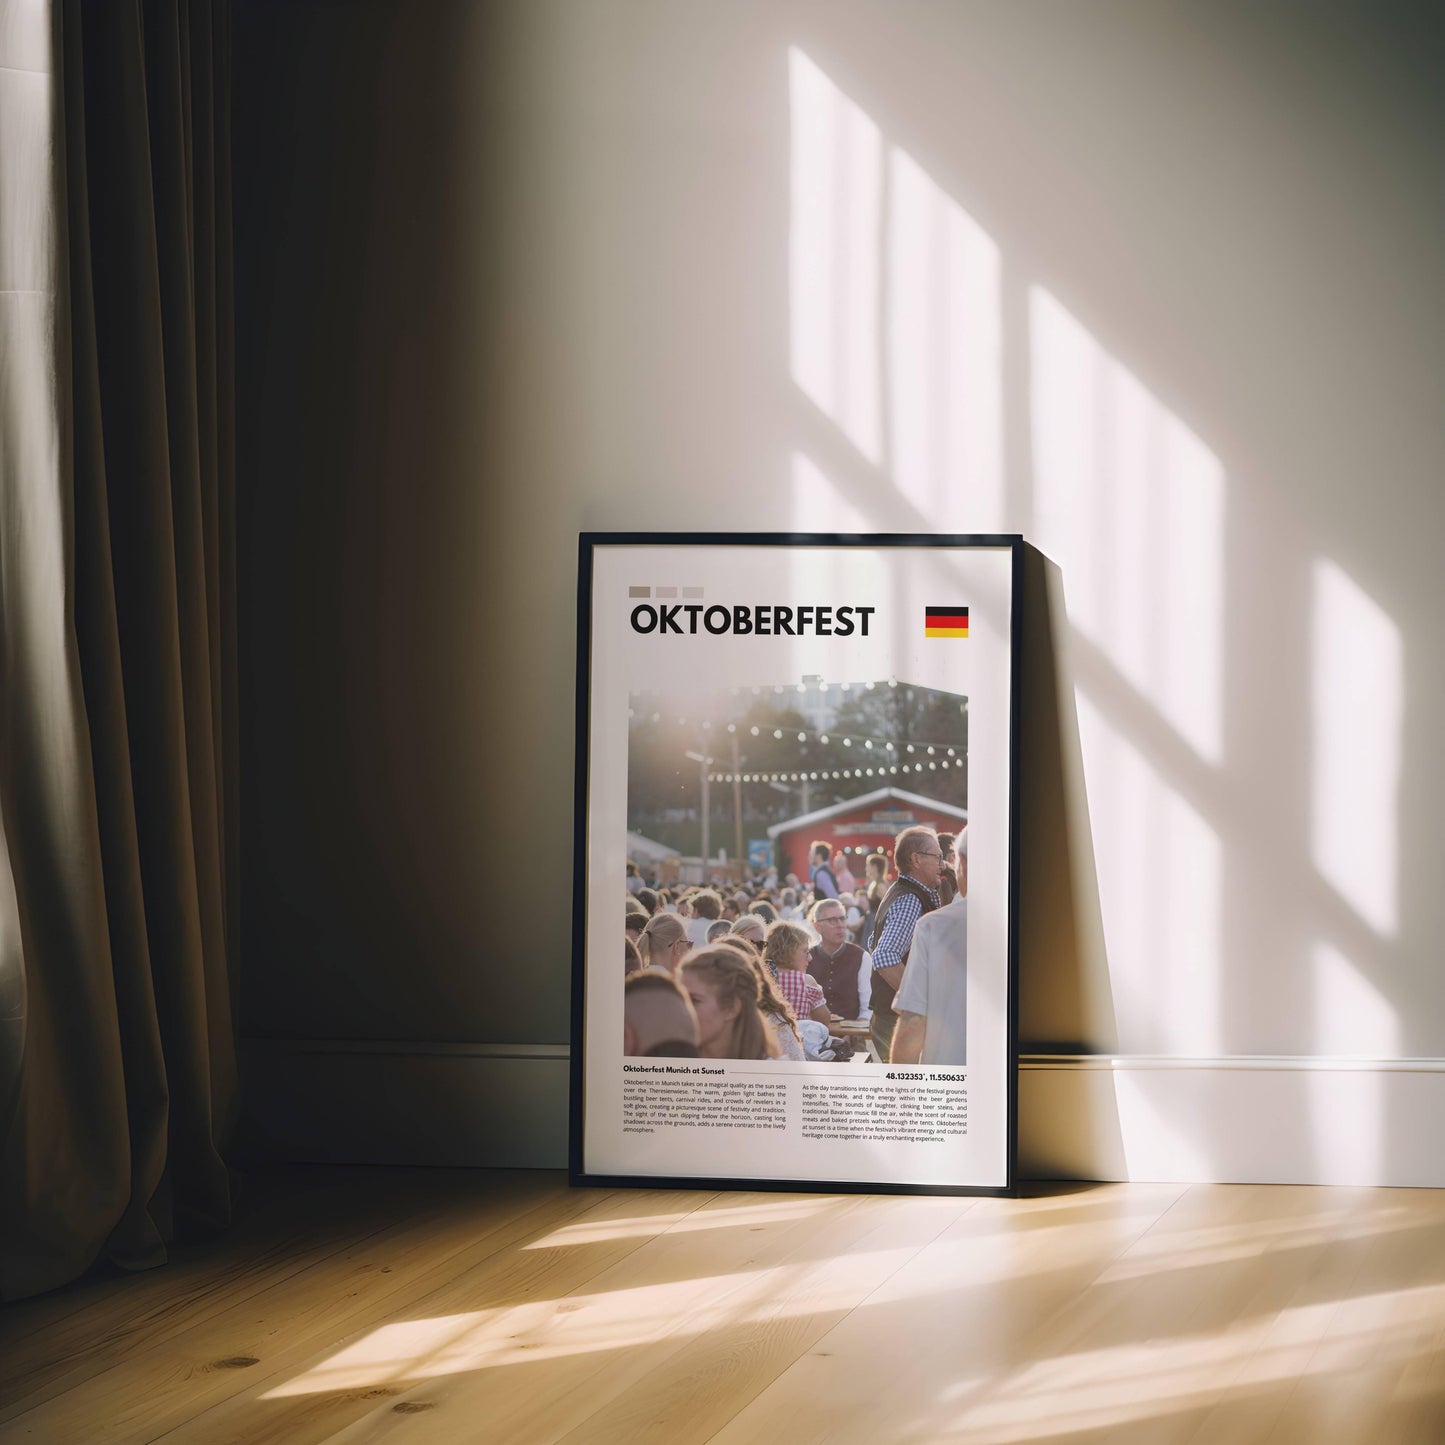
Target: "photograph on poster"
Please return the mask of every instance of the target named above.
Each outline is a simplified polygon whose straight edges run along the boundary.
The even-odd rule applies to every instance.
[[[739,686],[707,692],[641,692],[629,697],[626,905],[629,941],[624,1053],[659,1057],[667,1046],[714,1059],[966,1063],[967,698],[893,678],[835,683],[813,673],[788,684]],[[905,910],[879,909],[901,873],[920,882],[946,916],[916,930],[902,1005],[892,996],[890,955],[900,955]],[[632,980],[643,971],[669,975],[677,989]],[[767,833],[767,848],[744,850],[742,839]]]
[[[1016,1130],[1014,755],[1019,544],[1015,538],[700,537],[649,535],[583,537],[579,573],[578,736],[571,1174],[575,1182],[1003,1193],[1013,1189]]]

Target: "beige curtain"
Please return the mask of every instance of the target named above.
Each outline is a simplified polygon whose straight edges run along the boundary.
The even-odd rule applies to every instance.
[[[31,66],[46,88],[52,183],[41,199],[0,184],[0,261],[9,262],[22,232],[28,275],[0,283],[30,298],[7,306],[0,375],[0,1298],[14,1298],[66,1282],[101,1258],[129,1268],[161,1262],[166,1240],[225,1226],[232,1196],[224,1154],[236,1097],[231,987],[236,931],[236,709],[228,7],[199,0],[55,0],[49,63]]]

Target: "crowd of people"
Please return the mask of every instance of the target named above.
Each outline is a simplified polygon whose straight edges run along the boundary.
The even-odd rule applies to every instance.
[[[861,881],[826,841],[812,844],[808,879],[768,872],[739,887],[656,887],[631,860],[627,867],[624,1049],[629,1056],[835,1061],[850,1058],[866,1024],[871,1057],[887,1063],[965,1063],[967,830],[955,835],[916,825],[897,834],[892,861],[881,851],[867,856]]]

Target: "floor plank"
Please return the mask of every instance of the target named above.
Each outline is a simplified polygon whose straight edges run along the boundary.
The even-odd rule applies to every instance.
[[[151,1348],[365,1238],[390,1226],[407,1207],[434,1208],[446,1198],[474,1196],[478,1184],[473,1171],[435,1171],[417,1197],[419,1181],[407,1171],[289,1170],[258,1178],[248,1190],[237,1226],[214,1242],[174,1249],[168,1266],[138,1274],[103,1271],[68,1288],[0,1310],[0,1423],[115,1363],[132,1351]],[[516,1178],[516,1187],[555,1177],[536,1173]]]
[[[765,1271],[753,1286],[729,1301],[725,1316],[701,1327],[694,1316],[683,1321],[677,1333],[684,1343],[667,1358],[647,1364],[644,1389],[609,1390],[610,1398],[562,1438],[571,1445],[625,1445],[629,1442],[703,1442],[711,1439],[737,1411],[739,1401],[754,1397],[907,1262],[914,1252],[940,1233],[962,1210],[933,1201],[872,1200],[807,1235],[806,1248]]]
[[[1290,1445],[1294,1442],[1437,1442],[1445,1437],[1445,1192],[1250,1186],[1049,1185],[1020,1200],[568,1189],[560,1175],[473,1171],[310,1170],[261,1181],[256,1206],[227,1237],[146,1275],[91,1280],[74,1290],[0,1311],[0,1437],[14,1440],[322,1445],[486,1439],[503,1445],[851,1441],[1077,1445]]]
[[[433,1356],[451,1351],[478,1311],[488,1316],[523,1311],[535,1301],[575,1290],[706,1204],[709,1195],[674,1191],[559,1191],[544,1206],[518,1218],[476,1264],[459,1259],[413,1275],[408,1287],[366,1318],[352,1317],[352,1330],[332,1332],[325,1347],[317,1350],[315,1337],[291,1335],[290,1349],[271,1355],[265,1373],[247,1378],[245,1389],[166,1434],[167,1444],[282,1441],[292,1445],[328,1439],[379,1401],[393,1405],[410,1384],[409,1367],[434,1368]]]
[[[62,1391],[18,1399],[7,1412],[6,1429],[27,1430],[41,1439],[148,1440],[244,1387],[249,1370],[284,1350],[313,1347],[347,1329],[367,1304],[385,1301],[416,1274],[438,1266],[446,1270],[459,1253],[492,1246],[491,1232],[517,1220],[519,1210],[542,1209],[569,1215],[577,1205],[574,1197],[501,1177],[485,1195],[426,1202],[380,1230],[357,1231],[344,1246],[254,1292],[243,1290],[238,1301],[215,1308],[212,1295],[192,1323],[170,1318],[171,1328],[139,1352],[111,1338],[86,1364],[105,1363]]]
[[[450,1355],[429,1365],[426,1377],[398,1403],[426,1412],[426,1419],[405,1419],[394,1406],[376,1408],[337,1441],[385,1440],[404,1429],[408,1441],[454,1440],[463,1420],[486,1420],[488,1441],[528,1443],[558,1439],[591,1417],[599,1407],[648,1378],[662,1365],[691,1338],[712,1336],[726,1327],[731,1309],[745,1309],[748,1296],[770,1285],[780,1269],[821,1249],[822,1257],[846,1264],[848,1246],[869,1229],[878,1202],[862,1197],[725,1194],[659,1236],[578,1291],[480,1321],[454,1340]],[[963,1207],[958,1201],[925,1200],[915,1214],[925,1232],[934,1232]],[[915,1247],[905,1231],[899,1252],[903,1258]],[[899,1213],[900,1230],[909,1227]]]
[[[988,1396],[1040,1326],[1083,1290],[1175,1203],[1182,1190],[1177,1186],[1110,1186],[1061,1197],[1020,1201],[984,1200],[914,1258],[734,1417],[714,1439],[737,1444],[767,1437],[800,1442],[926,1439],[943,1426],[958,1401]]]

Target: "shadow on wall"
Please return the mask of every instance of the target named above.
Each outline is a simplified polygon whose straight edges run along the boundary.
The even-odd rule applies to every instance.
[[[1216,460],[1046,294],[1033,288],[1026,300],[1029,391],[1021,397],[1004,384],[1003,268],[998,244],[800,49],[790,54],[792,109],[792,362],[809,440],[795,460],[794,521],[837,515],[858,531],[954,529],[1018,529],[1043,539],[1076,570],[1074,622],[1170,737],[1188,738],[1191,752],[1218,756],[1223,473]],[[1024,1038],[1085,1051],[1116,1046],[1109,963],[1127,986],[1135,1037],[1150,1029],[1164,966],[1200,1053],[1217,1052],[1219,842],[1210,828],[1115,729],[1092,749],[1096,788],[1129,810],[1113,827],[1092,827],[1078,757],[1074,674],[1062,634],[1060,568],[1035,553],[1030,557],[1029,737],[1025,835]],[[1031,445],[1026,499],[1033,526],[1009,496],[1026,464],[1006,465],[1007,409],[1025,411]],[[1111,959],[1105,958],[1094,868],[1096,838],[1116,889]],[[1204,636],[1203,654],[1181,663],[1169,645],[1171,630]],[[1085,695],[1082,700],[1095,735],[1107,725]]]
[[[1022,647],[1021,758],[1025,760],[1020,781],[1020,1034],[1032,1052],[1085,1053],[1117,1048],[1117,1027],[1104,937],[1073,688],[1063,664],[1061,632],[1066,625],[1060,569],[1033,546],[1025,547]]]
[[[558,1040],[565,1038],[570,738],[571,534],[579,527],[1021,532],[1041,548],[1051,611],[1029,686],[1058,688],[1057,752],[1039,754],[1035,873],[1055,885],[1029,910],[1023,1044],[1149,1055],[1445,1055],[1438,888],[1439,581],[1438,230],[1439,47],[1394,8],[977,5],[525,3],[456,8],[256,4],[237,14],[237,212],[262,234],[238,236],[242,656],[247,697],[244,928],[248,1030],[350,1038]],[[1280,1130],[1326,1142],[1334,1101],[1307,1084]],[[1351,1126],[1390,1158],[1382,1101]]]
[[[1066,621],[1060,569],[1033,546],[1025,547],[1022,609],[1019,846],[1019,1029],[1022,1051],[1037,1054],[1085,1054],[1117,1048],[1117,1028],[1099,895],[1073,685],[1063,661]],[[1114,1088],[1088,1090],[1081,1108],[1078,1089],[1058,1089],[1064,1078],[1035,1076],[1020,1103],[1020,1172],[1023,1177],[1067,1176],[1129,1178],[1129,1170]],[[1024,1111],[1030,1104],[1052,1123],[1043,1135]]]
[[[1252,1053],[1397,1058],[1401,1024],[1384,982],[1400,965],[1399,799],[1407,699],[1403,635],[1386,609],[1294,517],[1280,527],[1278,561],[1263,560],[1247,528],[1275,498],[1240,494],[1218,453],[1075,315],[1059,282],[1029,272],[1058,270],[1055,238],[1030,233],[1015,253],[999,237],[1020,221],[1000,208],[998,137],[975,148],[927,124],[928,101],[903,92],[895,74],[838,45],[826,66],[804,45],[788,53],[791,135],[790,358],[798,399],[792,524],[850,531],[1021,531],[1044,550],[1030,558],[1025,871],[1022,935],[1022,1048],[1030,1050],[1164,1054],[1205,1059]],[[1294,1117],[1273,1122],[1314,1139],[1324,1175],[1341,1148],[1368,1177],[1388,1151],[1382,1088],[1343,1089],[1330,1077],[1301,1081]],[[1194,1116],[1186,1089],[1165,1129],[1195,1142],[1201,1177],[1210,1177],[1210,1121]],[[1297,594],[1273,615],[1251,616],[1281,571],[1298,579]],[[983,226],[936,175],[970,176],[968,190],[996,213]],[[926,152],[933,172],[888,133],[891,112]],[[1103,1122],[1105,1152],[1118,1158],[1117,1117]]]

